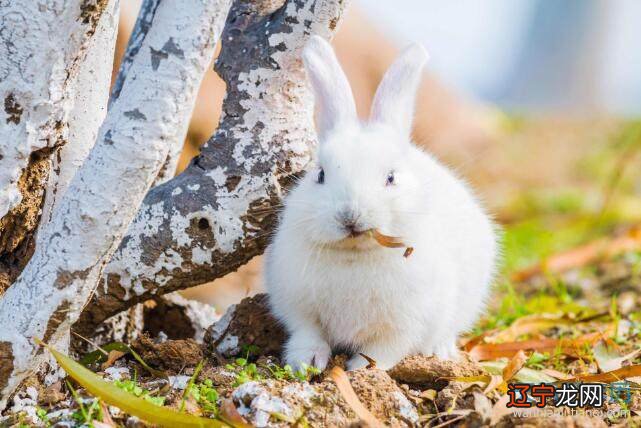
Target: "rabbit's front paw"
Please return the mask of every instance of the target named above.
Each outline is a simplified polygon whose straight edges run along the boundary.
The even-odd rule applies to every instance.
[[[436,344],[432,344],[421,349],[421,353],[425,355],[433,355],[440,359],[445,360],[449,360],[456,361],[461,359],[461,355],[455,343],[454,338],[450,341],[445,341]]]
[[[347,370],[351,371],[360,369],[365,367],[368,365],[368,361],[361,356],[359,355],[355,355],[346,362],[346,366]]]
[[[361,354],[366,355],[369,359],[374,361],[375,367],[383,370],[387,370],[391,368],[403,358],[408,353],[407,348],[401,344],[392,342],[383,342],[365,347],[362,352],[354,355],[346,364],[347,370],[356,370],[368,366],[369,360],[363,357]]]
[[[326,367],[331,355],[331,348],[324,340],[311,340],[309,339],[303,340],[292,337],[288,343],[286,349],[286,362],[296,371],[301,370],[304,364],[308,366],[313,366],[322,371]]]
[[[461,354],[456,346],[455,342],[446,342],[438,345],[434,347],[434,355],[442,360],[460,361],[461,357]]]

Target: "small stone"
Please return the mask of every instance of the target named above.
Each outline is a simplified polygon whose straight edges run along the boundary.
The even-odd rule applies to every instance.
[[[405,358],[387,372],[394,379],[400,382],[423,385],[425,389],[442,390],[449,382],[443,377],[461,377],[474,376],[483,374],[482,368],[476,363],[465,356],[459,361],[443,360],[433,356],[413,355]]]

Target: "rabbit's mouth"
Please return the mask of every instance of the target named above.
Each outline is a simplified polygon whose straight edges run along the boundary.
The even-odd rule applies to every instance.
[[[351,230],[348,235],[347,238],[348,239],[352,239],[357,238],[361,236],[363,236],[369,231],[363,230],[364,231]]]
[[[360,251],[370,251],[383,248],[405,248],[404,257],[409,257],[413,251],[413,247],[406,245],[401,238],[393,236],[389,236],[382,233],[376,229],[370,229],[362,231],[352,231],[347,236],[336,243],[335,248],[343,250]]]

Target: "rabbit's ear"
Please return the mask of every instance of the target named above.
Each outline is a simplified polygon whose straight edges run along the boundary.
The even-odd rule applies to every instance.
[[[404,50],[386,72],[376,92],[372,105],[370,120],[374,122],[385,123],[392,126],[409,138],[411,132],[416,94],[422,75],[423,67],[428,58],[427,51],[418,43],[411,45]]]
[[[320,36],[312,36],[303,50],[302,58],[313,89],[318,110],[318,131],[321,139],[330,132],[336,129],[342,124],[355,121],[357,117],[355,104],[351,88],[330,44]]]

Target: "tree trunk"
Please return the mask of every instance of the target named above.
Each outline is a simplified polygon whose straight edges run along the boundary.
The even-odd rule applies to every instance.
[[[310,161],[310,149],[315,142],[313,101],[300,60],[300,51],[311,33],[329,38],[333,34],[345,6],[344,0],[289,0],[285,2],[236,0],[231,9],[222,38],[222,47],[215,69],[228,86],[220,126],[200,154],[182,174],[150,191],[121,244],[104,271],[100,286],[75,329],[88,335],[103,320],[153,296],[200,284],[224,276],[263,251],[277,219],[277,211],[284,191],[293,177],[302,173]]]
[[[39,230],[34,254],[22,273],[0,300],[0,359],[2,366],[0,373],[0,408],[4,407],[7,398],[25,377],[37,369],[43,355],[32,341],[35,336],[53,344],[66,335],[95,288],[103,268],[120,241],[144,196],[167,158],[171,144],[181,143],[201,79],[210,60],[228,8],[229,0],[187,0],[179,2],[160,0],[154,12],[151,26],[144,36],[139,49],[128,69],[119,93],[112,102],[96,143],[70,183],[66,192],[53,207],[50,221]]]
[[[0,2],[0,253],[0,296],[19,274],[33,252],[34,237],[39,221],[45,188],[48,180],[52,155],[69,140],[69,123],[76,98],[78,78],[89,45],[104,35],[99,34],[94,36],[99,20],[108,4],[108,0],[90,1],[73,0],[66,2],[35,2],[31,0],[18,0],[9,2]],[[100,116],[98,105],[88,107],[87,116]],[[88,133],[95,132],[97,125],[87,123]],[[107,46],[103,55],[109,57]]]

